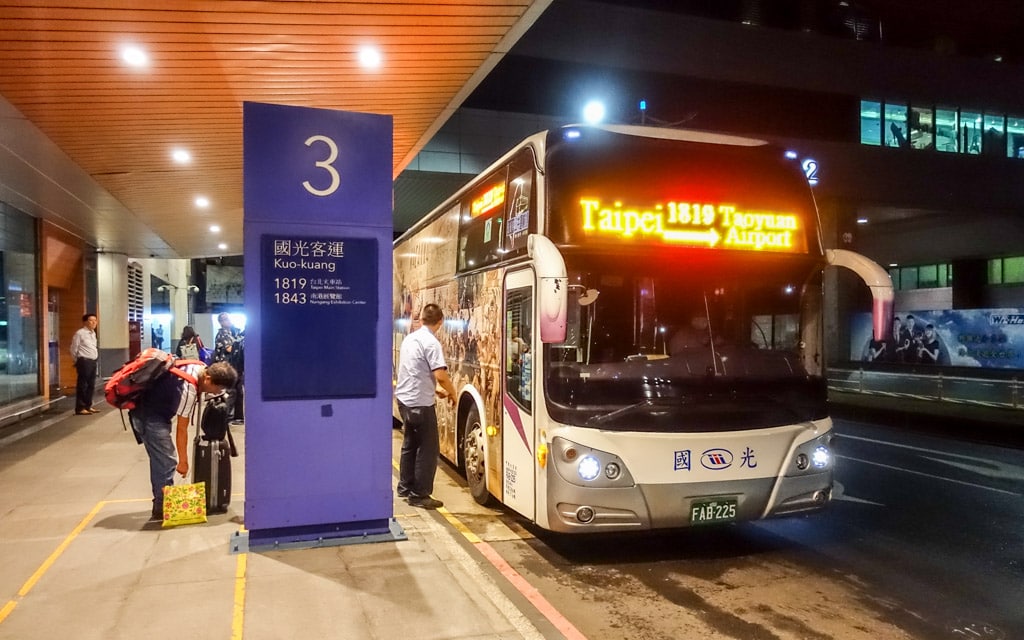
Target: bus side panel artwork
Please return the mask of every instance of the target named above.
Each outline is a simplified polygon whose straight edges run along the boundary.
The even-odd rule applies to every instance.
[[[393,365],[393,375],[397,368],[399,352],[403,337],[419,327],[418,314],[424,304],[431,301],[423,298],[423,289],[452,281],[455,270],[455,251],[453,242],[442,242],[441,239],[455,237],[458,225],[458,204],[440,218],[427,225],[410,238],[400,251],[393,253],[393,316],[394,320]]]
[[[444,301],[454,299],[455,247],[453,242],[442,240],[454,238],[457,232],[459,207],[457,203],[451,210],[418,231],[403,245],[402,249],[394,253],[393,314],[395,321],[393,331],[393,372],[397,371],[400,348],[405,335],[420,328],[419,313],[424,305],[432,302],[440,305],[446,316],[450,316],[451,307]],[[439,436],[442,454],[451,459],[455,459],[456,440],[454,411],[448,410],[446,402],[438,402],[437,407]],[[446,350],[446,360],[451,367],[451,353]]]
[[[457,236],[460,205],[456,204],[441,217],[427,225],[412,237],[395,256],[395,277],[404,280],[401,284],[417,289],[438,284],[450,279],[455,274],[456,250],[455,242],[449,241]]]
[[[440,306],[445,315],[445,322],[438,336],[453,383],[461,399],[469,386],[484,400],[484,413],[481,417],[483,426],[496,425],[500,417],[500,393],[499,360],[501,356],[501,344],[499,340],[500,294],[501,271],[495,271],[473,274],[456,279],[450,276],[441,286],[431,286],[432,275],[426,270],[407,269],[400,287],[395,288],[396,327],[395,332],[396,361],[402,338],[410,332],[419,328],[419,312],[425,304],[434,303]],[[458,448],[460,441],[457,407],[453,408],[446,402],[437,402],[437,411],[441,454],[455,465],[460,460]],[[491,493],[501,496],[501,454],[500,439],[489,439],[487,446],[488,483]],[[409,259],[396,253],[396,260]]]
[[[500,390],[499,363],[501,355],[500,331],[498,325],[500,314],[500,294],[501,270],[491,270],[458,278],[453,298],[443,308],[448,319],[440,341],[444,347],[454,385],[460,392],[470,385],[484,401],[484,411],[480,418],[484,428],[497,425],[500,415]],[[499,498],[501,494],[501,453],[500,440],[487,437],[485,448],[488,490]],[[458,451],[449,458],[453,462],[458,462]]]

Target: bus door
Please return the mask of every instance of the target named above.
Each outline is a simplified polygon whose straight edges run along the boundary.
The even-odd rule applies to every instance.
[[[507,273],[504,285],[504,316],[501,330],[504,337],[502,372],[502,389],[501,470],[502,502],[528,518],[535,518],[535,462],[536,445],[534,416],[532,402],[533,395],[534,353],[537,342],[534,327],[534,275],[531,269]]]

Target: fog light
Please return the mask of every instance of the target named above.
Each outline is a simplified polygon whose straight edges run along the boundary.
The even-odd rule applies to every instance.
[[[829,449],[824,446],[819,446],[814,451],[812,455],[812,461],[814,466],[819,469],[827,467],[830,463],[831,457]]]
[[[796,456],[795,463],[799,470],[806,470],[809,464],[809,460],[807,454],[801,453]]]
[[[618,478],[621,473],[621,469],[619,465],[614,462],[609,462],[605,467],[604,472],[606,477],[610,480],[614,480]]]
[[[585,524],[589,523],[593,520],[595,516],[595,512],[593,508],[586,506],[581,506],[576,511],[576,517],[578,521]]]
[[[580,478],[586,481],[591,481],[598,477],[601,469],[600,463],[595,457],[587,455],[580,459],[578,466],[578,474]]]

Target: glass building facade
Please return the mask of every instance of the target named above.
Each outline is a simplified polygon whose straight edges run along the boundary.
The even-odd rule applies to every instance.
[[[36,219],[0,201],[0,283],[2,287],[0,326],[0,405],[20,399],[39,395],[39,352],[40,310]]]
[[[1024,116],[1008,115],[997,111],[961,109],[957,107],[910,104],[898,101],[860,100],[860,143],[866,145],[881,146],[977,155],[999,156],[1024,159]]]

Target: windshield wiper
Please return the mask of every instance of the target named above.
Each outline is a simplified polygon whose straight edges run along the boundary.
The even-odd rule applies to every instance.
[[[666,402],[663,398],[661,402],[651,399],[647,399],[612,411],[601,415],[591,417],[586,420],[586,424],[601,424],[623,416],[641,409],[656,407],[672,407],[686,404],[689,398],[684,397],[670,398],[671,402]]]

